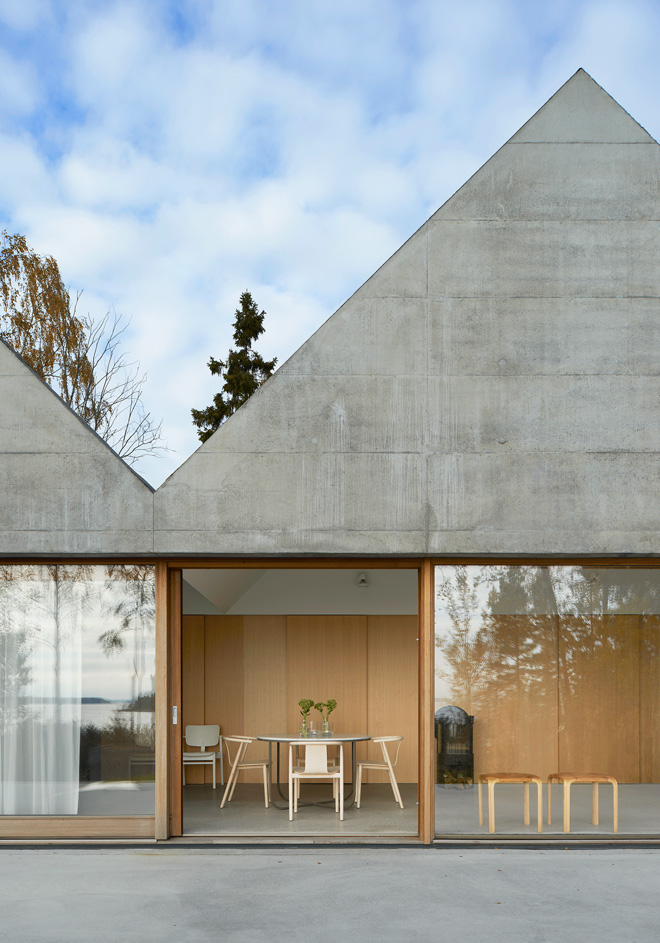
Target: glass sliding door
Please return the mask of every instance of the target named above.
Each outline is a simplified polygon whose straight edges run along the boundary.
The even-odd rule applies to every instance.
[[[0,814],[8,816],[113,816],[154,815],[154,567],[145,565],[0,565]]]
[[[659,834],[660,826],[660,569],[574,566],[453,566],[436,567],[436,665],[435,688],[436,773],[436,834],[489,834],[490,827],[495,834],[538,835],[537,786],[541,786],[544,833],[614,834],[616,798],[620,834]],[[479,821],[476,782],[483,778],[483,825]],[[488,824],[487,780],[500,780],[492,784],[493,820]],[[563,799],[567,792],[569,807],[565,820]],[[548,810],[549,778],[552,808]]]

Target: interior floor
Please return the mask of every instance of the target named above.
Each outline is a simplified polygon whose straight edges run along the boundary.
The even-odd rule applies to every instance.
[[[488,805],[487,788],[483,785],[484,825],[480,827],[478,816],[478,796],[476,787],[436,786],[435,796],[436,836],[469,835],[488,836]],[[660,835],[660,784],[618,784],[619,835]],[[592,825],[592,785],[578,784],[571,787],[570,800],[571,805],[570,826],[572,835],[609,836],[613,835],[613,813],[612,786],[604,785],[599,786],[599,825]],[[523,836],[530,838],[537,836],[537,809],[536,786],[530,785],[530,825],[523,825],[523,785],[501,784],[495,787],[495,834]],[[547,825],[547,786],[542,788],[543,816],[543,835],[563,835],[563,786],[552,785],[552,825]]]
[[[183,835],[255,837],[333,837],[362,836],[409,837],[418,835],[417,784],[399,784],[404,806],[403,811],[395,801],[389,784],[363,784],[360,810],[354,805],[345,809],[344,822],[340,821],[331,802],[326,805],[302,805],[291,823],[288,818],[288,807],[264,806],[263,785],[238,783],[232,800],[221,810],[220,805],[224,791],[220,786],[214,791],[211,785],[186,785],[183,790]],[[331,787],[325,784],[302,784],[301,802],[324,802],[331,797]],[[281,806],[285,805],[274,788],[274,800]]]

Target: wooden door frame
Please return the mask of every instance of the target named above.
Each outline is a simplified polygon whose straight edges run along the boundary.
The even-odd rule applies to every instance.
[[[321,559],[299,558],[213,558],[179,558],[167,560],[167,591],[159,596],[167,611],[162,620],[161,648],[165,649],[167,657],[166,684],[161,681],[160,691],[164,709],[158,713],[158,718],[165,731],[161,742],[167,741],[168,758],[158,782],[162,794],[157,809],[157,838],[177,837],[182,834],[181,728],[172,722],[173,707],[177,709],[178,720],[182,715],[181,633],[182,629],[181,592],[182,570],[187,569],[301,569],[409,569],[418,571],[418,623],[419,627],[418,672],[418,840],[428,845],[434,840],[434,806],[433,705],[434,655],[433,566],[430,558],[325,558]]]

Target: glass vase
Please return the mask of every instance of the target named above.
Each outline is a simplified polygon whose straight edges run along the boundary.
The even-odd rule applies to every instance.
[[[307,738],[308,734],[307,720],[306,717],[303,717],[300,724],[299,734],[300,738]]]

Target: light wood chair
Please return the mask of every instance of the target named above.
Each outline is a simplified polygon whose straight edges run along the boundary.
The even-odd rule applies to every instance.
[[[332,781],[333,787],[333,796],[335,803],[335,812],[339,812],[341,822],[344,818],[344,767],[343,744],[337,741],[304,740],[289,742],[289,820],[293,821],[293,814],[297,815],[300,783],[304,780],[312,780],[325,779]],[[328,746],[338,747],[338,755],[339,765],[335,766],[328,755]],[[304,767],[296,766],[295,758],[299,753],[301,748],[304,748]]]
[[[304,772],[304,760],[302,757],[304,753],[304,747],[296,746],[294,757],[294,771]],[[332,757],[328,752],[328,769],[333,769],[337,770],[339,767],[339,759],[338,754]],[[300,799],[301,791],[301,779],[297,779],[295,782],[298,799]],[[311,738],[314,743],[317,738]],[[310,738],[309,738],[304,742],[308,743]]]
[[[187,766],[211,766],[213,771],[213,789],[216,789],[216,759],[220,760],[221,785],[224,785],[224,772],[222,748],[222,738],[219,733],[220,729],[219,725],[186,725],[184,732],[184,740],[187,746],[194,746],[199,747],[200,751],[183,751],[183,785],[186,786],[185,771]],[[219,745],[219,751],[207,752],[207,747],[214,747]]]
[[[488,799],[489,833],[495,833],[495,792],[494,788],[497,783],[522,783],[524,787],[523,793],[524,797],[523,821],[525,825],[530,825],[530,814],[529,787],[531,783],[535,783],[537,787],[537,813],[538,833],[542,832],[543,823],[542,802],[542,781],[540,777],[526,773],[506,773],[485,773],[479,775],[478,790],[479,824],[484,825],[483,811],[482,784],[486,782],[488,789]]]
[[[268,808],[270,800],[270,792],[268,774],[269,761],[246,762],[244,758],[248,748],[254,741],[254,737],[233,736],[229,737],[224,738],[231,769],[220,807],[224,807],[226,802],[231,801],[240,772],[245,770],[261,768],[263,773],[264,795],[266,808]],[[235,747],[235,752],[232,759],[232,751]]]
[[[394,768],[397,763],[403,736],[374,737],[372,742],[380,745],[383,757],[383,762],[362,762],[358,764],[357,773],[356,798],[356,807],[360,808],[363,769],[385,770],[388,774],[395,799],[403,810],[404,807],[394,772]],[[393,759],[389,758],[388,743],[397,743]]]
[[[592,825],[599,825],[599,799],[598,790],[599,784],[610,783],[613,788],[613,832],[618,833],[618,783],[616,779],[607,775],[567,772],[560,772],[549,775],[547,780],[548,824],[552,824],[551,787],[553,781],[563,785],[563,833],[570,833],[570,791],[572,784],[592,784]]]

